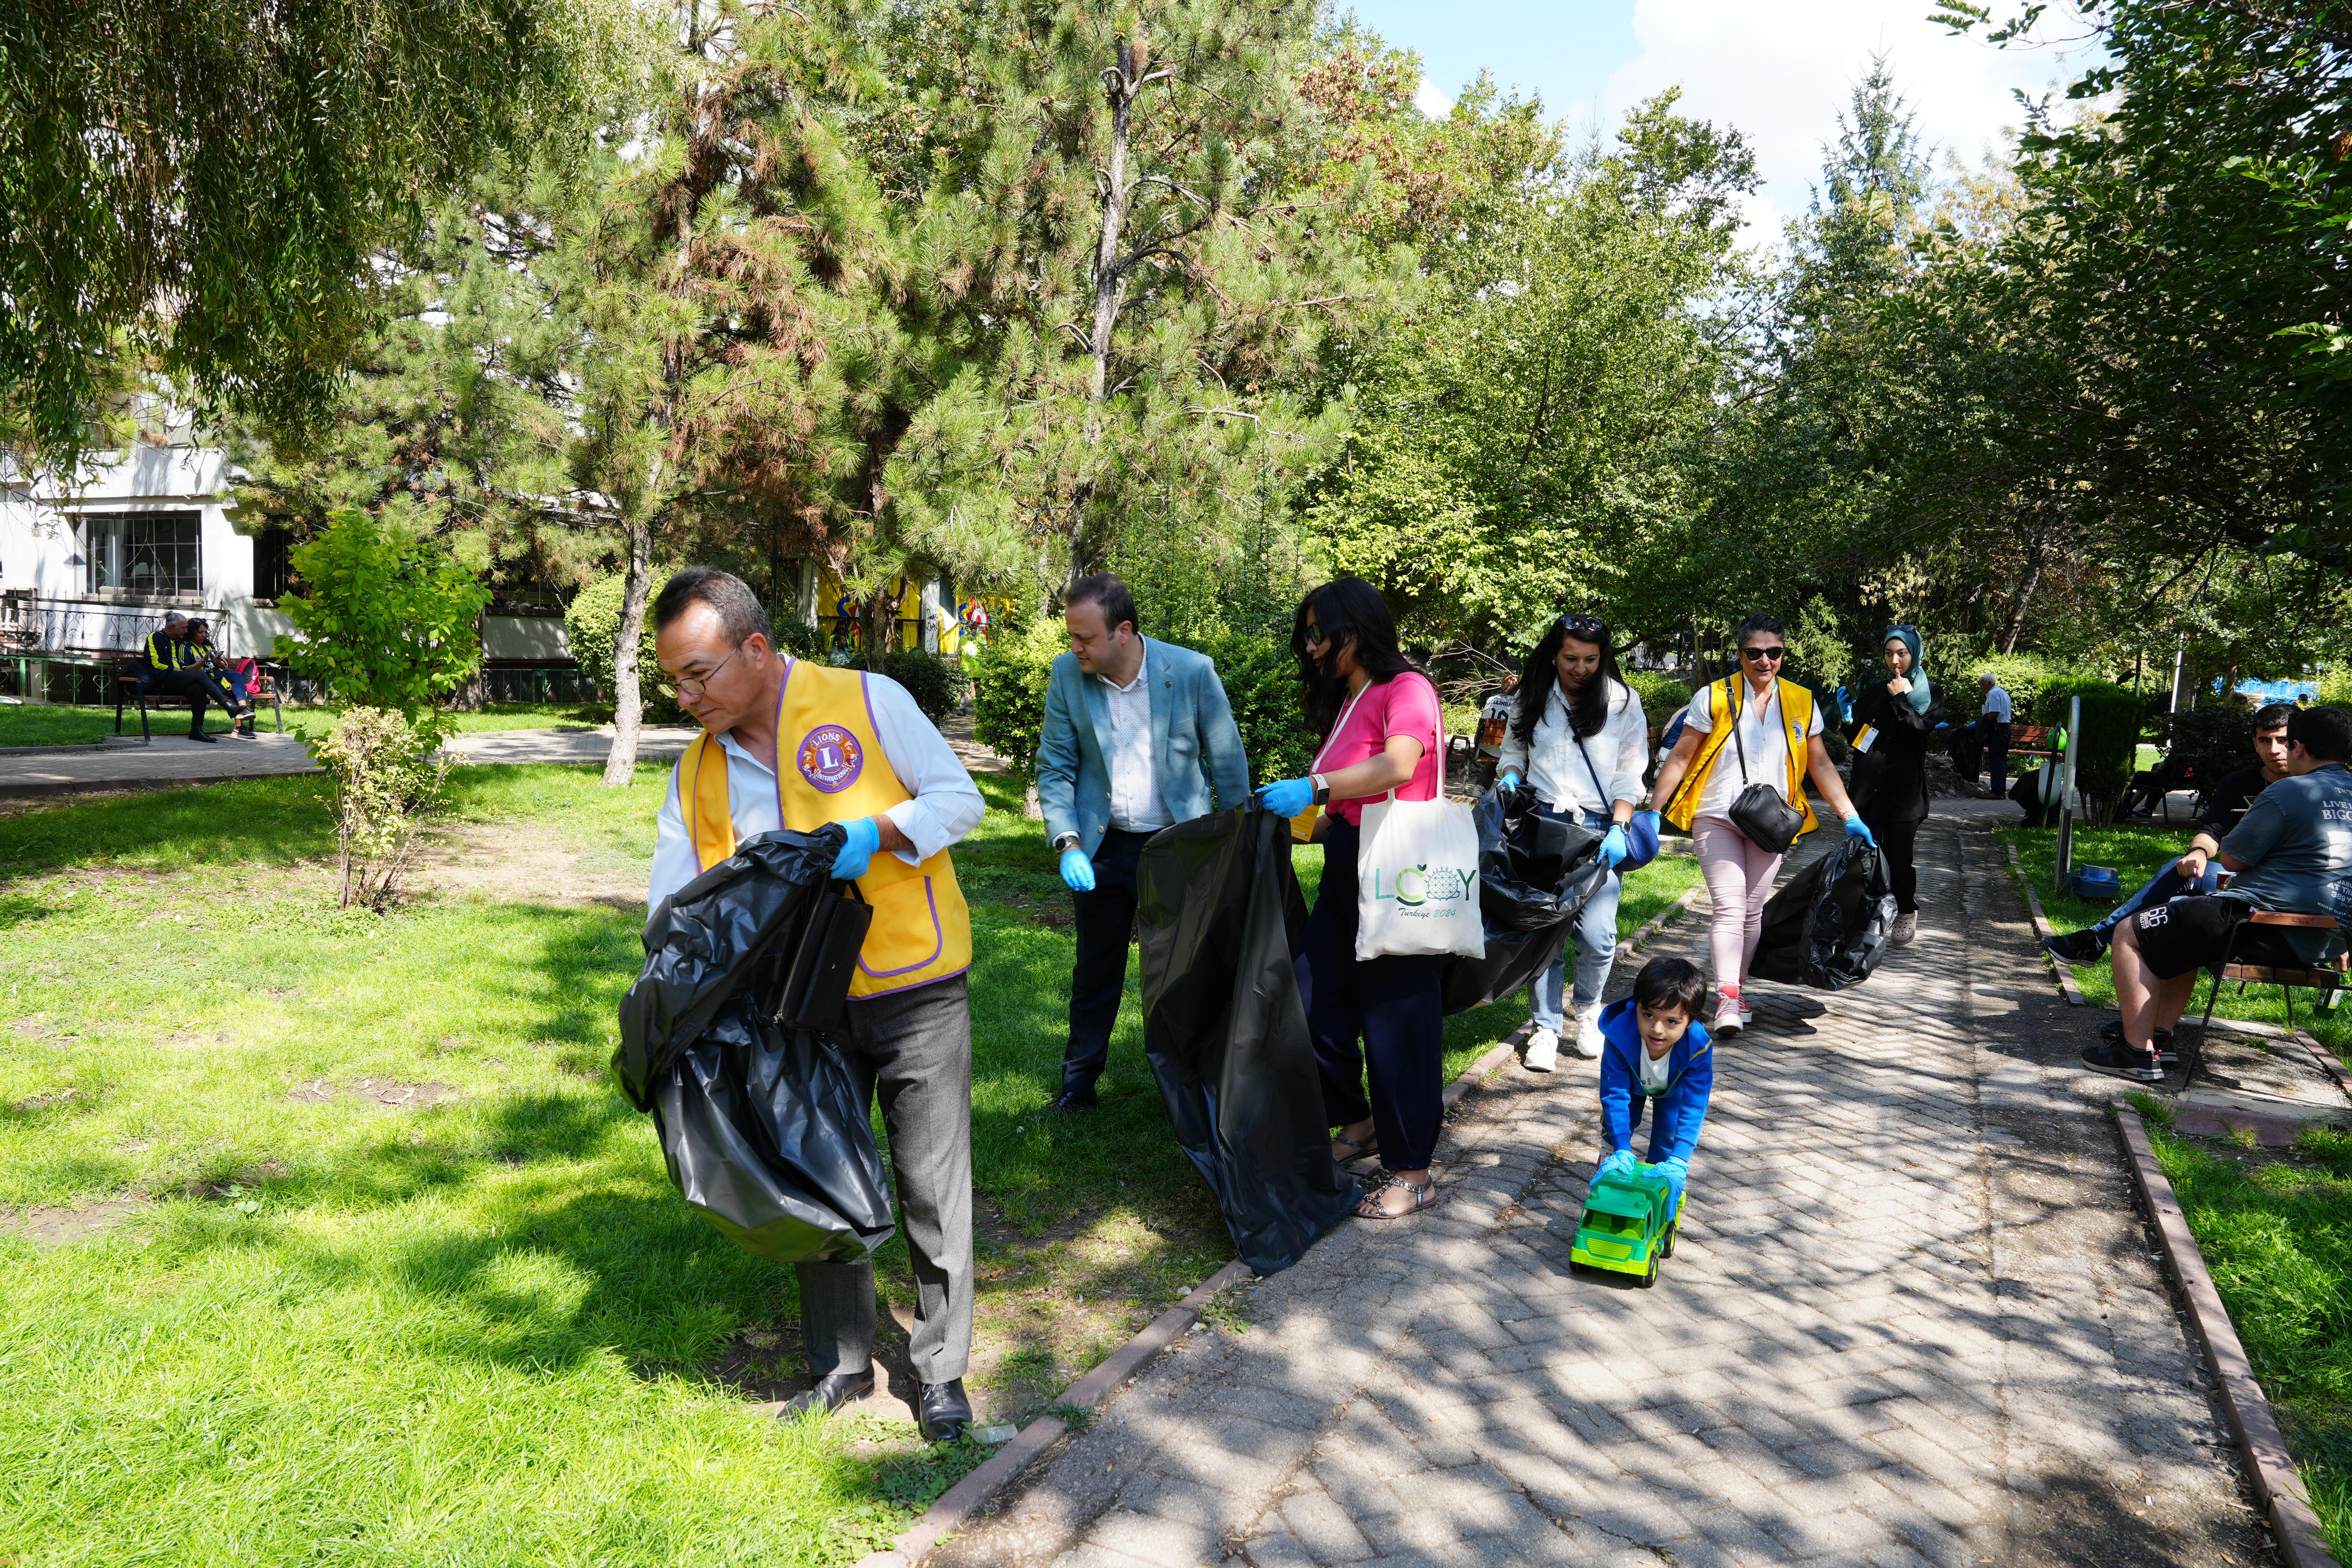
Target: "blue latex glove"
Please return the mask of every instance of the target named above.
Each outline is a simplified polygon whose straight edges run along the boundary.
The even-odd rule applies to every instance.
[[[1089,859],[1081,849],[1074,845],[1064,852],[1060,860],[1060,873],[1066,886],[1074,892],[1089,892],[1096,888],[1096,879]]]
[[[1849,838],[1858,839],[1864,842],[1875,847],[1875,838],[1858,814],[1844,818],[1844,831]]]
[[[1630,1150],[1618,1150],[1603,1157],[1597,1167],[1593,1178],[1596,1182],[1612,1176],[1630,1174],[1638,1163]]]
[[[1314,788],[1310,779],[1303,777],[1271,783],[1262,788],[1257,793],[1257,803],[1276,815],[1286,818],[1296,818],[1314,804]]]
[[[1664,1177],[1670,1183],[1670,1198],[1669,1216],[1677,1213],[1684,1194],[1688,1174],[1687,1162],[1679,1158],[1670,1158],[1657,1164],[1654,1168],[1657,1174]]]
[[[1623,826],[1612,824],[1604,836],[1598,852],[1598,857],[1604,867],[1613,870],[1625,859],[1631,851]]]
[[[1517,769],[1506,769],[1498,775],[1496,787],[1501,793],[1508,794],[1517,790],[1521,785],[1521,776]]]
[[[866,874],[872,856],[879,847],[879,829],[875,820],[869,817],[846,823],[847,838],[835,858],[829,875],[835,880],[855,880]]]

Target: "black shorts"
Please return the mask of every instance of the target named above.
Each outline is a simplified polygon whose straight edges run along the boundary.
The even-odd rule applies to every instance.
[[[2269,967],[2305,967],[2309,964],[2287,941],[2288,928],[2260,926],[2239,930],[2252,908],[2242,900],[2214,895],[2187,895],[2142,908],[2133,915],[2132,922],[2139,950],[2151,973],[2161,978],[2173,978],[2201,968],[2219,968],[2227,955],[2228,961]]]

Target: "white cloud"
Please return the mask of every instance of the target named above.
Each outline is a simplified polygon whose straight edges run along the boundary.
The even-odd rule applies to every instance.
[[[1420,81],[1412,96],[1413,106],[1428,120],[1439,120],[1451,114],[1455,102],[1424,76]]]
[[[1948,152],[1976,164],[2022,121],[2012,89],[2037,95],[2076,76],[2088,59],[2082,47],[1994,48],[1971,37],[1957,37],[1926,17],[1927,0],[1637,0],[1632,26],[1643,52],[1612,73],[1601,101],[1604,120],[1614,123],[1633,104],[1674,85],[1683,88],[1682,112],[1738,128],[1755,151],[1764,187],[1749,204],[1750,239],[1775,238],[1781,221],[1803,213],[1837,122],[1874,52],[1885,52],[1923,141],[1933,144],[1939,171]]]

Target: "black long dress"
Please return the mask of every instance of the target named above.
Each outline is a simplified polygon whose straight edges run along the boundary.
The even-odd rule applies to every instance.
[[[1856,809],[1886,854],[1899,912],[1915,914],[1917,908],[1915,848],[1917,827],[1931,813],[1926,761],[1934,729],[1942,717],[1942,693],[1931,681],[1932,700],[1924,714],[1913,706],[1907,695],[1891,695],[1884,680],[1866,687],[1856,699],[1849,739],[1868,727],[1872,733],[1869,749],[1855,756],[1848,789]]]

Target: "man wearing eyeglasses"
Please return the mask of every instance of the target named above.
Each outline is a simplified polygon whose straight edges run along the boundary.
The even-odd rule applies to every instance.
[[[875,912],[851,985],[841,1051],[867,1102],[879,1087],[900,1211],[917,1287],[910,1359],[921,1385],[918,1406],[922,1431],[934,1441],[953,1441],[972,1419],[961,1382],[969,1359],[972,1311],[968,913],[947,850],[982,821],[985,803],[954,753],[902,686],[884,677],[792,660],[774,646],[763,611],[747,585],[727,572],[697,566],[674,574],[653,607],[659,664],[704,731],[681,757],[659,815],[648,900],[653,908],[755,835],[845,823],[849,834],[832,868]],[[782,1412],[827,1411],[872,1392],[876,1297],[869,1261],[797,1264],[803,1340],[816,1384]]]

